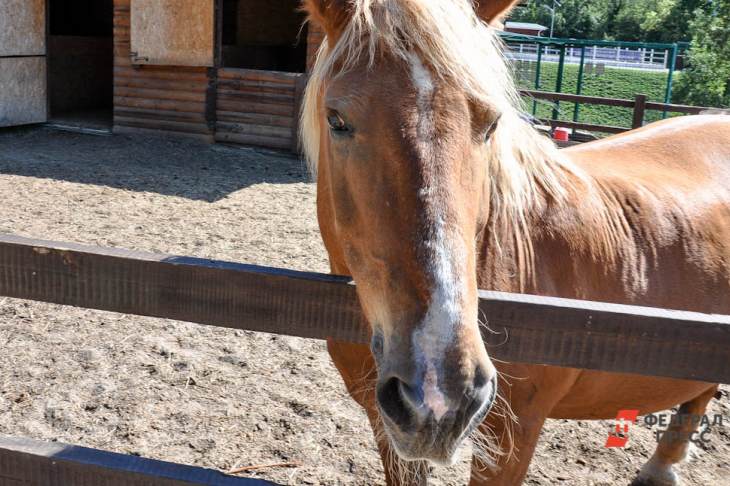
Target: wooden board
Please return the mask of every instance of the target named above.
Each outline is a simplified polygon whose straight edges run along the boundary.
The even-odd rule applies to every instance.
[[[184,66],[214,66],[214,0],[131,0],[131,54],[133,64],[171,65]]]
[[[302,93],[301,87],[306,78],[303,74],[245,69],[226,68],[218,70],[218,80],[216,84],[216,130],[215,137],[216,141],[259,146],[296,151],[297,134],[298,108]]]
[[[369,334],[352,285],[347,277],[343,277],[200,259],[36,240],[0,234],[0,295],[133,314],[167,318],[226,327],[312,338],[367,343]],[[480,305],[490,329],[483,334],[490,356],[502,360],[730,383],[730,317],[660,309],[491,292],[480,292]]]
[[[130,25],[131,21],[130,0],[114,0],[114,38],[115,50],[114,85],[116,93],[114,100],[114,133],[143,133],[161,135],[174,135],[197,138],[209,142],[213,142],[212,127],[206,117],[209,100],[206,92],[210,89],[209,68],[197,67],[138,65],[132,66],[130,55]]]
[[[0,0],[0,127],[46,122],[47,118],[46,47],[46,23],[45,0]]]
[[[46,57],[6,57],[0,59],[0,127],[47,122],[47,101]]]
[[[42,56],[46,54],[46,15],[45,10],[46,0],[0,0],[0,57],[11,56]]]
[[[64,444],[55,442],[51,443],[22,438],[0,436],[0,486],[103,485],[128,486],[182,486],[205,485],[228,486],[274,486],[274,483],[262,480],[229,476],[214,470],[182,465]]]

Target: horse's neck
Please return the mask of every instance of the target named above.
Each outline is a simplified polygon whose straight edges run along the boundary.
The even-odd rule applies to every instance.
[[[641,284],[638,274],[626,265],[624,260],[637,244],[627,230],[623,216],[608,204],[599,182],[586,175],[584,181],[570,176],[571,185],[568,196],[560,202],[545,195],[543,203],[535,205],[526,216],[530,240],[517,238],[512,234],[497,235],[485,233],[481,245],[479,281],[480,288],[573,298],[610,300],[616,302],[630,302],[636,290],[627,285],[627,278],[637,285]]]
[[[574,185],[571,193],[566,200],[549,204],[532,218],[534,258],[534,274],[531,281],[532,293],[572,298],[630,303],[641,293],[645,284],[641,266],[640,243],[630,228],[623,212],[605,192],[601,181],[584,175],[586,179]]]
[[[730,258],[730,244],[713,241],[713,235],[704,235],[692,230],[693,225],[710,228],[701,214],[690,216],[684,213],[679,202],[661,202],[644,195],[650,190],[637,180],[614,176],[588,176],[571,187],[571,194],[562,202],[547,202],[543,207],[535,209],[529,218],[533,256],[530,278],[520,284],[520,245],[507,244],[502,252],[503,258],[494,258],[494,250],[487,248],[491,268],[483,273],[489,281],[479,283],[495,289],[561,297],[653,306],[697,311],[726,313],[730,307],[730,271],[713,264],[715,258]]]

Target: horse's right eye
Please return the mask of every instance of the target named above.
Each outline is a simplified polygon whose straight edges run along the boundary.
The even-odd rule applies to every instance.
[[[350,131],[349,127],[342,117],[338,113],[334,111],[330,111],[327,116],[327,121],[330,128],[333,132],[346,133]]]

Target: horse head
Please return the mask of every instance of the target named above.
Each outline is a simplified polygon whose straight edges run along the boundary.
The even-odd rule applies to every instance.
[[[458,446],[486,416],[496,398],[497,374],[482,341],[478,316],[477,245],[498,208],[493,208],[494,181],[511,178],[505,165],[488,171],[489,161],[508,148],[501,142],[520,122],[511,80],[489,20],[501,17],[510,2],[482,2],[490,7],[476,10],[469,0],[310,0],[304,3],[311,19],[327,33],[306,91],[301,125],[305,151],[318,178],[318,218],[334,272],[352,275],[357,285],[357,293],[372,331],[371,351],[377,366],[376,400],[387,435],[402,459],[450,463]],[[477,11],[493,16],[479,18]]]

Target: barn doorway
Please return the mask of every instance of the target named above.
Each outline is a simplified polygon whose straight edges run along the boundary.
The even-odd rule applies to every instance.
[[[306,71],[307,27],[303,26],[306,15],[299,9],[300,3],[296,0],[223,0],[221,33],[222,41],[222,63],[224,67],[279,71],[300,73]]]
[[[110,130],[113,122],[113,0],[48,0],[48,76],[49,120],[51,124],[62,127]]]

